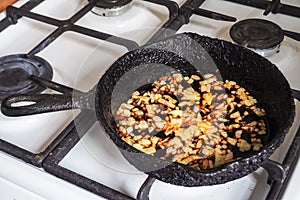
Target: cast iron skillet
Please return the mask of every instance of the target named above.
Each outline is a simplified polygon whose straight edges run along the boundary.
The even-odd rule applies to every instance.
[[[124,157],[138,169],[159,180],[176,185],[189,186],[199,186],[219,184],[243,177],[259,168],[282,142],[293,121],[295,107],[290,86],[281,72],[271,63],[266,59],[251,51],[228,42],[198,35],[193,33],[185,33],[145,46],[127,53],[116,61],[101,78],[95,88],[94,92],[83,95],[49,95],[45,94],[39,95],[16,95],[9,97],[2,102],[2,112],[9,116],[20,116],[75,108],[88,109],[95,109],[98,120],[112,140],[119,148]],[[262,150],[256,153],[252,152],[241,159],[209,170],[196,170],[184,165],[159,159],[140,152],[123,141],[117,136],[113,114],[122,102],[126,102],[132,92],[142,85],[151,83],[158,77],[170,72],[166,66],[174,67],[173,71],[179,70],[185,73],[196,73],[200,68],[195,69],[190,65],[201,65],[199,73],[213,73],[217,69],[211,65],[213,60],[216,64],[223,79],[235,80],[240,85],[245,88],[256,98],[267,114],[266,118],[268,126],[268,140]],[[12,106],[12,104],[21,101],[32,101],[36,103],[28,106]],[[212,59],[207,58],[207,51]]]

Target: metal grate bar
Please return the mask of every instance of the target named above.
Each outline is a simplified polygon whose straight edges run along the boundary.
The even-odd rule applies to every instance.
[[[191,16],[193,14],[191,10],[186,8],[185,6],[189,6],[198,7],[206,0],[192,1],[194,0],[189,0],[185,2],[183,6],[179,8],[179,13],[177,17],[168,24],[163,27],[165,28],[160,30],[147,42],[150,43],[155,42],[155,41],[163,39],[167,37],[175,34],[183,25],[188,23]]]
[[[285,177],[280,181],[276,181],[272,184],[270,189],[266,198],[266,200],[280,200],[285,191],[285,190],[290,179],[292,175],[300,156],[300,124],[297,131],[297,132],[291,144],[283,162],[282,165],[285,171]],[[292,90],[294,98],[298,100],[300,103],[300,91],[296,90]]]
[[[152,177],[148,176],[146,180],[144,182],[139,191],[137,195],[137,200],[149,200],[149,194],[152,186],[156,179]]]
[[[145,1],[155,3],[159,3],[157,4],[163,5],[167,7],[169,11],[169,18],[159,29],[152,37],[148,42],[149,43],[151,43],[157,40],[170,25],[178,16],[179,14],[179,8],[178,4],[172,1],[164,0],[165,1],[155,0],[143,0]]]
[[[95,1],[92,1],[84,7],[70,18],[71,19],[65,20],[59,20],[46,16],[28,11],[24,9],[20,8],[16,8],[11,6],[7,8],[7,12],[10,16],[14,16],[15,19],[19,19],[22,16],[52,25],[59,27],[50,34],[41,42],[28,53],[30,55],[34,55],[38,53],[44,49],[62,34],[67,31],[73,31],[100,39],[105,40],[103,39],[112,38],[107,40],[107,41],[126,47],[129,51],[138,47],[138,45],[136,42],[126,39],[117,37],[90,29],[78,26],[73,24],[77,21],[94,7]]]
[[[286,30],[283,30],[284,35],[298,41],[300,41],[300,33],[298,33]]]
[[[282,183],[286,176],[286,172],[282,165],[281,164],[274,161],[268,160],[265,164],[264,162],[263,168],[267,171],[268,175],[268,178],[267,182],[271,187],[267,197],[265,198],[268,200],[272,200],[277,199],[274,197],[277,197],[280,191],[280,187],[282,184]]]
[[[48,172],[60,178],[83,188],[103,197],[108,199],[121,200],[134,200],[131,197],[97,182],[78,174],[63,167],[59,166],[59,163],[69,152],[80,140],[79,134],[76,128],[80,127],[80,132],[85,132],[96,122],[95,115],[93,111],[85,111],[84,116],[79,120],[73,120],[77,121],[77,125],[73,124],[72,125],[71,129],[63,131],[68,135],[52,153],[47,157],[43,163],[43,168]]]
[[[22,17],[21,16],[17,17],[17,18],[7,14],[7,16],[1,21],[0,22],[0,32],[1,32],[9,26],[13,24],[15,24],[18,18]],[[32,0],[28,2],[21,7],[23,9],[28,11],[31,10],[45,0]]]
[[[271,11],[274,14],[279,13],[287,15],[296,17],[300,17],[300,8],[295,6],[290,5],[281,3],[280,1],[276,0],[271,1],[267,0],[224,0],[227,1],[236,3],[253,7],[261,9],[264,9],[264,15],[268,15]]]
[[[167,8],[169,11],[169,19],[171,19],[171,20],[175,18],[176,18],[176,15],[177,17],[179,13],[178,10],[179,12],[179,7],[177,3],[173,1],[165,0],[142,0],[148,2],[149,2],[160,5],[167,7]]]
[[[216,20],[229,21],[236,21],[236,18],[234,17],[211,11],[199,8],[204,2],[206,0],[197,0],[199,1],[193,0],[188,0],[180,7],[179,11],[179,15],[169,24],[168,23],[167,29],[164,30],[159,32],[149,40],[148,44],[149,43],[162,39],[175,34],[183,25],[189,23],[189,21],[190,17],[194,14],[196,15],[205,17]]]
[[[132,50],[138,48],[139,46],[136,42],[123,38],[122,38],[115,36],[102,32],[97,31],[83,27],[75,25],[70,26],[70,30],[88,36],[103,40],[126,47],[128,50]]]
[[[33,163],[34,155],[30,152],[24,149],[22,149],[15,145],[7,142],[1,139],[0,140],[0,151],[2,151],[22,160],[27,163]]]
[[[212,19],[217,20],[226,21],[235,22],[237,19],[234,17],[229,16],[222,14],[207,10],[199,8],[196,8],[188,7],[192,10],[193,14],[201,16]]]
[[[79,94],[83,94],[85,93],[78,90],[68,87],[64,85],[62,85],[56,82],[47,80],[37,76],[31,75],[30,78],[32,80],[36,83],[43,87],[47,88],[60,92],[64,94],[71,94],[71,95],[75,93]]]

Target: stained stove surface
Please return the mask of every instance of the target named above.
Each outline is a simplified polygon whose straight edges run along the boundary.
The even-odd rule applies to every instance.
[[[85,124],[80,123],[75,127],[80,136],[80,141],[72,145],[69,152],[57,163],[58,166],[110,187],[135,199],[140,187],[147,177],[144,173],[138,171],[125,160],[97,123],[94,123],[84,131]],[[129,50],[125,47],[77,33],[69,31],[65,32],[44,49],[36,54],[48,61],[53,68],[53,80],[81,91],[89,91],[97,82],[106,69],[119,57]],[[102,197],[54,176],[42,167],[37,167],[26,163],[6,153],[0,152],[0,195],[1,199],[21,198],[26,199],[104,199]],[[132,7],[122,15],[108,18],[89,12],[77,21],[76,25],[114,35],[134,41],[140,45],[144,44],[168,19],[169,15],[168,9],[163,6],[143,1],[134,1]],[[6,117],[0,114],[0,138],[21,148],[38,155],[46,149],[80,112],[76,110],[16,118]],[[255,172],[243,178],[221,185],[191,188],[176,186],[157,181],[153,185],[150,194],[150,199],[221,199],[265,199],[269,189],[266,172],[261,168]],[[57,27],[23,17],[19,19],[17,24],[10,26],[0,33],[0,56],[29,52]],[[261,18],[275,22],[285,29],[300,32],[300,19],[280,14],[263,15],[263,10],[220,0],[210,0],[203,3],[200,7],[213,11],[236,17],[239,20],[250,18]],[[278,53],[267,58],[279,67],[294,89],[300,89],[300,67],[300,43],[295,40],[285,37]],[[234,22],[224,22],[193,15],[188,24],[184,25],[179,29],[178,33],[189,31],[230,41],[229,31]],[[67,19],[88,4],[88,1],[80,0],[71,0],[67,1],[54,0],[43,2],[34,8],[32,12],[62,20]],[[300,123],[300,104],[296,101],[296,116],[295,121],[285,141],[271,158],[281,163]],[[300,168],[298,164],[285,193],[282,199],[300,199],[300,193],[298,189]],[[285,2],[300,7],[300,3],[295,0]],[[29,1],[21,0],[14,6],[19,7]],[[176,0],[180,6],[184,4],[186,0]],[[5,12],[0,13],[0,19],[5,18]],[[67,148],[60,144],[58,148]],[[68,137],[61,144],[67,141]],[[44,92],[54,92],[48,90]]]

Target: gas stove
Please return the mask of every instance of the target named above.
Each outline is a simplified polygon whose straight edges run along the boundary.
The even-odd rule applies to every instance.
[[[178,33],[193,32],[215,38],[231,41],[230,31],[235,22],[247,19],[263,19],[274,23],[281,28],[284,35],[280,44],[275,44],[276,50],[273,54],[266,57],[280,69],[289,82],[292,89],[300,90],[300,69],[298,65],[300,61],[300,33],[300,3],[295,0],[287,0],[278,6],[276,1],[212,0],[208,1],[200,0],[131,0],[117,1],[71,0],[67,1],[55,0],[20,0],[0,14],[0,61],[7,72],[0,71],[0,89],[5,91],[1,99],[9,95],[12,90],[18,93],[30,92],[55,93],[60,92],[68,94],[73,92],[73,88],[79,92],[87,92],[93,89],[101,76],[117,59],[125,53],[140,46]],[[149,178],[129,164],[99,126],[93,113],[89,111],[72,110],[13,118],[0,114],[0,183],[1,199],[122,199],[147,199],[148,193],[150,199],[241,199],[300,199],[300,194],[296,187],[299,183],[300,165],[297,164],[299,148],[300,103],[296,101],[296,114],[294,122],[284,142],[271,157],[267,165],[244,177],[224,184],[191,188],[172,185]],[[26,73],[18,68],[19,64],[14,62],[16,58],[22,63],[27,63]],[[38,66],[42,64],[51,69],[46,72]],[[16,85],[24,86],[30,90],[19,89]],[[28,74],[34,75],[29,82]],[[10,82],[16,83],[7,88]],[[18,73],[22,77],[15,77]]]

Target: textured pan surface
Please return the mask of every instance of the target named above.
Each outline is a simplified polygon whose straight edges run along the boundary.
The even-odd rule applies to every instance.
[[[97,86],[96,93],[96,108],[97,116],[107,133],[113,141],[120,149],[122,153],[130,163],[140,170],[162,181],[177,185],[190,186],[199,186],[219,184],[240,178],[258,169],[282,142],[293,121],[295,107],[289,84],[278,68],[266,59],[251,51],[228,42],[201,36],[193,33],[187,33],[185,34],[179,34],[173,37],[141,48],[128,53],[123,56],[114,63],[100,80]],[[214,169],[204,171],[192,169],[187,166],[158,159],[140,152],[127,144],[118,137],[115,131],[115,124],[112,112],[116,110],[121,103],[126,101],[130,95],[129,91],[133,91],[142,85],[151,82],[164,73],[163,66],[156,68],[157,64],[172,66],[182,71],[194,71],[190,67],[190,63],[197,65],[202,65],[200,73],[206,73],[216,71],[212,64],[212,60],[216,63],[223,79],[235,80],[240,85],[245,88],[258,99],[260,103],[266,110],[270,136],[265,148],[256,154],[251,154],[240,160],[226,164]],[[118,91],[118,97],[111,100],[114,90]],[[123,94],[121,89],[117,87],[126,84],[126,90]],[[207,58],[207,51],[213,59]],[[126,76],[127,71],[131,71],[131,75]],[[148,63],[158,63],[153,65]]]

